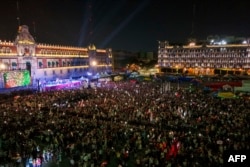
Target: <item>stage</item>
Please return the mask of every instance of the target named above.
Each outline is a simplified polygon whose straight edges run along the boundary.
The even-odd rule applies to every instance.
[[[67,81],[69,82],[59,83],[54,82],[56,83],[49,83],[45,85],[43,90],[46,91],[52,91],[66,89],[78,88],[79,87],[82,85],[81,82],[82,81]]]

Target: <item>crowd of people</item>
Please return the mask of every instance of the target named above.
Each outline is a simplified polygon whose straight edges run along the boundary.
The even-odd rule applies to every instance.
[[[120,81],[103,83],[100,87],[90,88],[82,88],[70,90],[59,90],[46,92],[6,95],[1,99],[0,108],[0,166],[11,164],[18,166],[26,166],[39,167],[47,161],[54,161],[60,163],[65,158],[69,159],[72,166],[83,167],[117,166],[142,167],[203,166],[223,166],[223,154],[225,150],[233,149],[234,150],[249,149],[249,128],[250,100],[238,98],[226,99],[216,98],[198,89],[193,90],[180,86],[162,86],[163,82],[138,82]]]

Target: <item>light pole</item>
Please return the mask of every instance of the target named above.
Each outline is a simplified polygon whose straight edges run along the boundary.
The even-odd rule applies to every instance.
[[[1,77],[0,75],[1,88],[4,88],[4,82],[3,84],[4,81],[3,76],[3,72],[6,68],[6,65],[2,63],[0,65],[0,73]]]
[[[38,90],[36,91],[40,92],[40,80],[38,79],[36,79],[37,83],[37,88]]]
[[[176,73],[178,74],[179,67],[180,66],[176,65]]]
[[[92,68],[96,68],[95,67],[97,64],[98,63],[94,60],[90,62],[92,63],[91,64]]]
[[[97,63],[94,59],[91,63],[92,75],[93,76],[97,75],[96,74],[96,69]]]

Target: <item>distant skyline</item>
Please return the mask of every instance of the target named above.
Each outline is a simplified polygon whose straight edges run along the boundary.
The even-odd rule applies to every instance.
[[[1,21],[0,30],[0,40],[9,40],[14,41],[17,33],[18,25],[28,25],[31,33],[35,38],[37,43],[43,43],[59,45],[85,47],[92,43],[98,48],[111,48],[115,50],[140,51],[156,51],[158,46],[157,40],[166,40],[173,43],[186,43],[189,38],[205,39],[210,35],[226,36],[245,37],[250,37],[250,9],[249,11],[250,3],[244,0],[198,0],[184,1],[177,0],[173,1],[159,0],[62,0],[6,0],[0,4],[0,17]]]

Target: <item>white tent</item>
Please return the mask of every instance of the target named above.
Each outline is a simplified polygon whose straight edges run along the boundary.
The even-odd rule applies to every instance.
[[[233,89],[232,86],[231,86],[227,84],[222,86],[223,90],[230,91],[234,90]]]

